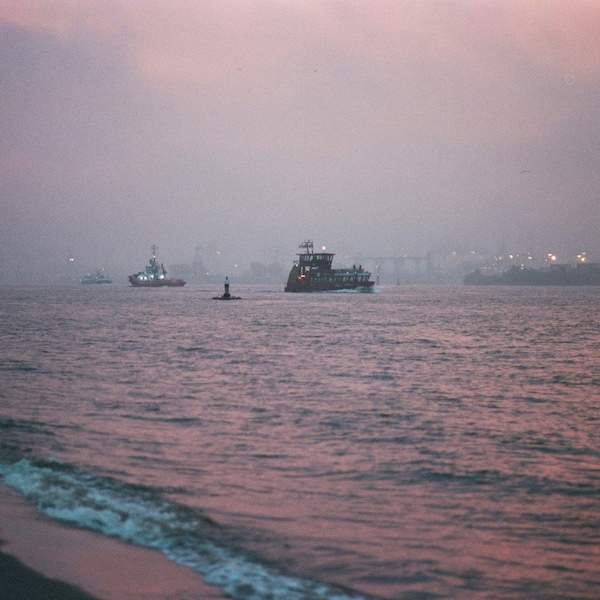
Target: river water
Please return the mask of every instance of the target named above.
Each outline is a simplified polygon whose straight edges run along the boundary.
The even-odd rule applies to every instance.
[[[202,287],[143,289],[115,286],[0,287],[0,476],[49,517],[164,552],[168,558],[195,570],[233,599],[598,598],[600,583],[600,288],[483,288],[431,286],[382,287],[375,293],[286,294],[274,286],[234,286],[240,302],[212,302],[219,290]]]

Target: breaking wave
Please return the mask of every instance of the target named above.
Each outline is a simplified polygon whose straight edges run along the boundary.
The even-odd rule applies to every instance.
[[[10,464],[0,464],[0,472],[5,484],[19,491],[43,513],[53,518],[143,547],[160,550],[168,558],[201,574],[207,583],[217,586],[235,600],[359,600],[344,591],[319,582],[287,575],[217,541],[220,526],[196,510],[165,500],[157,491],[150,488],[128,484],[109,478],[94,476],[57,460],[22,459]]]

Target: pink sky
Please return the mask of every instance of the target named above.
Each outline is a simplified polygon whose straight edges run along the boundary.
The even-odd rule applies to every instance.
[[[63,260],[70,254],[87,263],[138,270],[154,242],[170,262],[190,262],[198,244],[207,255],[220,248],[228,262],[291,261],[299,243],[307,237],[341,254],[395,255],[458,247],[494,252],[503,240],[514,252],[560,252],[565,262],[582,249],[600,261],[600,172],[600,4],[594,1],[465,0],[391,1],[211,1],[63,0],[30,2],[0,1],[1,136],[0,147],[3,261]]]

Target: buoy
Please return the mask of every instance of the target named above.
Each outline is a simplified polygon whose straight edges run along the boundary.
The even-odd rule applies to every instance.
[[[229,281],[228,277],[225,278],[224,287],[224,292],[221,296],[217,296],[213,297],[213,299],[218,300],[238,300],[242,298],[238,296],[233,296],[230,294],[229,287]]]

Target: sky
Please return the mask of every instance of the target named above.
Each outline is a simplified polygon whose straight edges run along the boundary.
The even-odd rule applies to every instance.
[[[512,252],[556,253],[562,263],[585,251],[590,260],[600,260],[600,8],[598,0],[75,0],[0,0],[0,280],[71,262],[75,269],[104,267],[118,274],[142,270],[155,243],[165,264],[191,263],[197,251],[212,268],[275,262],[290,266],[301,242],[307,238],[341,256],[396,256],[471,250],[494,253],[502,244]]]

